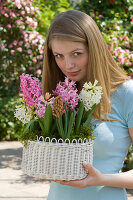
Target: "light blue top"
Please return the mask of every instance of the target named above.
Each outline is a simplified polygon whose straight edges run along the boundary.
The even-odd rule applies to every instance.
[[[93,166],[105,174],[119,173],[123,165],[123,162],[127,153],[128,149],[131,144],[131,139],[129,135],[128,128],[133,127],[133,81],[129,80],[122,84],[111,96],[111,112],[108,117],[113,120],[118,120],[116,121],[104,121],[100,122],[100,121],[96,119],[92,120],[92,124],[96,126],[94,133],[96,137],[94,144],[94,155]],[[82,189],[78,189],[74,187],[62,185],[58,183],[52,182],[50,186],[50,189],[47,200],[127,200],[125,189],[121,188],[110,187],[104,186],[97,186],[89,187]]]

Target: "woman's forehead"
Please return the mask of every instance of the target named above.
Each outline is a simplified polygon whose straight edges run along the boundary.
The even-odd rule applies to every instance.
[[[71,51],[71,52],[74,51],[78,50],[82,50],[86,49],[86,45],[83,43],[79,42],[75,42],[67,40],[66,40],[55,39],[51,41],[51,48],[54,53]]]

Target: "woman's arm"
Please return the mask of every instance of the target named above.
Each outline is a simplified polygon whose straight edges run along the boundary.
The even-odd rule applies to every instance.
[[[118,174],[104,175],[104,179],[105,185],[109,186],[118,187],[122,187],[126,188],[131,189],[133,188],[133,168],[132,170]],[[133,141],[133,128],[129,128],[129,133]]]
[[[117,174],[107,174],[103,175],[103,184],[107,186],[118,187],[126,188],[129,189],[133,189],[133,170],[131,170],[129,171]]]
[[[71,181],[54,181],[61,184],[75,187],[80,189],[83,188],[91,186],[104,186],[119,187],[124,188],[133,189],[133,170],[130,170],[130,171],[117,174],[101,174],[98,170],[88,163],[89,164],[84,165],[85,169],[89,172],[88,173],[87,177],[81,180]]]
[[[83,188],[91,186],[104,186],[119,187],[124,188],[133,189],[133,169],[129,171],[116,174],[101,174],[98,170],[88,163],[83,165],[88,172],[88,173],[87,177],[81,180],[71,181],[55,181],[57,182],[61,183],[59,184],[67,185],[79,188]],[[133,141],[133,128],[129,128],[129,133]]]

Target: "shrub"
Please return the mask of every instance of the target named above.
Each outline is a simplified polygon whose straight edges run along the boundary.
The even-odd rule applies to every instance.
[[[30,0],[2,0],[0,8],[1,19],[0,26],[0,61],[1,65],[0,70],[0,106],[1,110],[0,117],[1,121],[0,128],[0,140],[9,139],[17,139],[19,136],[19,134],[22,130],[22,125],[14,119],[14,114],[15,106],[17,102],[16,98],[19,94],[19,76],[24,72],[32,74],[40,78],[42,67],[43,53],[43,49],[44,39],[47,31],[52,19],[56,16],[59,12],[64,11],[70,6],[67,0],[63,0],[45,1],[39,1],[41,2]]]
[[[38,25],[37,29],[39,32],[41,34],[45,36],[46,36],[46,34],[51,23],[51,22],[55,16],[61,12],[64,12],[69,9],[72,9],[68,0],[51,0],[53,1],[45,0],[45,3],[44,0],[37,1],[39,0],[34,0],[34,5],[38,7],[39,8],[38,21]]]
[[[14,114],[15,106],[17,102],[17,98],[19,97],[15,96],[17,97],[8,97],[0,98],[0,111],[1,109],[0,116],[0,121],[1,119],[0,128],[0,141],[3,140],[17,140],[20,134],[23,130],[22,126],[20,122],[14,118]]]
[[[97,1],[83,0],[78,4],[74,7],[90,15],[95,21],[99,27],[102,33],[105,40],[106,41],[113,56],[117,62],[123,69],[125,73],[129,74],[133,72],[133,34],[132,36],[133,28],[133,13],[132,15],[133,7],[132,0],[121,0],[123,1],[115,0],[103,0]]]
[[[32,72],[40,74],[40,66],[42,69],[43,49],[43,45],[44,41],[43,36],[39,34],[36,30],[38,24],[36,18],[39,12],[37,7],[33,7],[32,0],[2,0],[0,10],[1,15],[1,19],[0,26],[1,24],[0,33],[0,61],[1,65],[0,72],[0,80],[1,84],[0,88],[0,92],[3,96],[4,93],[8,94],[12,94],[12,93],[16,94],[19,89],[19,75],[23,72],[32,70]]]
[[[133,169],[133,145],[131,145],[130,149],[129,147],[128,153],[125,159],[122,170],[123,172],[126,171]]]

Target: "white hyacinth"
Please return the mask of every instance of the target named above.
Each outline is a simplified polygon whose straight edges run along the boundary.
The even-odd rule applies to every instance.
[[[25,106],[23,105],[18,105],[17,107],[16,105],[16,109],[14,115],[14,116],[18,119],[24,124],[28,123],[31,119],[31,114],[27,111]]]
[[[85,109],[85,111],[87,111],[91,109],[94,104],[98,104],[100,101],[102,94],[102,87],[100,86],[96,86],[98,82],[96,79],[93,85],[91,82],[87,83],[87,82],[83,85],[83,89],[81,91],[79,95],[79,99],[82,101],[83,101]]]

